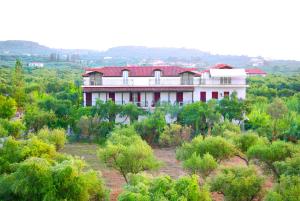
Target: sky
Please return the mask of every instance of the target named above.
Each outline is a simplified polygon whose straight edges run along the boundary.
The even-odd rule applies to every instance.
[[[276,59],[293,59],[300,60],[300,0],[294,0],[25,0],[0,0],[0,40],[27,40],[39,42],[40,44],[55,48],[81,48],[103,50],[116,46],[133,45],[153,47],[177,47],[194,48],[218,54],[228,54],[258,56]]]

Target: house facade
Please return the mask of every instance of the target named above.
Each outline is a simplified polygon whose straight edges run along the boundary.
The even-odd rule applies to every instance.
[[[122,104],[133,103],[140,107],[151,108],[160,103],[165,102],[182,105],[198,101],[207,101],[211,99],[221,99],[236,91],[239,99],[245,99],[247,86],[246,81],[246,71],[243,69],[237,69],[225,64],[221,64],[212,67],[203,71],[198,71],[194,68],[187,68],[175,66],[141,66],[119,67],[109,67],[87,68],[83,75],[83,84],[84,106],[90,106],[95,105],[97,100],[106,101],[110,99],[117,104]]]

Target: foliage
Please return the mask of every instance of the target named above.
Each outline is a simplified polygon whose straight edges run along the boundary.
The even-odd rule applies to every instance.
[[[215,125],[212,130],[212,135],[217,136],[224,136],[224,135],[226,131],[230,131],[235,133],[237,134],[241,133],[241,130],[239,126],[233,123],[226,119],[225,120],[225,121],[221,123]]]
[[[189,158],[183,162],[183,167],[189,170],[192,174],[196,174],[198,173],[204,178],[208,176],[213,170],[217,168],[218,165],[215,159],[208,153],[207,153],[203,155],[205,156],[201,157],[195,153],[193,153],[193,155]]]
[[[274,163],[274,165],[276,169],[280,175],[300,175],[300,157],[299,153],[294,155],[290,158],[288,158],[284,161],[278,161]]]
[[[155,158],[152,150],[150,146],[138,136],[133,127],[126,128],[118,128],[114,130],[109,138],[105,147],[99,149],[98,154],[101,160],[107,165],[117,170],[121,173],[124,178],[127,183],[127,173],[138,173],[145,170],[149,170],[158,168],[160,164]]]
[[[19,138],[24,130],[25,130],[25,127],[22,122],[18,120],[14,121],[10,121],[6,119],[0,119],[0,126],[3,130],[3,136],[8,136],[6,135],[12,136],[16,138]],[[0,135],[1,137],[1,133],[0,131]]]
[[[255,133],[253,132],[249,132],[244,134],[239,135],[233,139],[234,143],[243,153],[247,152],[249,148],[255,145],[264,145],[268,143],[268,140],[265,138],[259,136]]]
[[[9,97],[5,97],[1,95],[0,96],[0,118],[9,119],[11,118],[15,115],[17,108],[16,109],[16,104],[15,100]]]
[[[280,178],[280,182],[275,186],[275,188],[266,195],[265,201],[298,201],[300,196],[300,179],[299,175],[297,176],[283,176]]]
[[[63,129],[55,129],[51,130],[46,127],[38,131],[37,136],[40,139],[50,144],[53,144],[56,148],[56,150],[58,150],[64,147],[65,144],[67,139],[66,137],[65,130]]]
[[[131,175],[130,179],[123,192],[119,195],[118,200],[121,201],[145,201],[168,200],[174,200],[206,201],[212,201],[211,197],[207,187],[199,187],[198,180],[196,176],[190,176],[182,177],[176,180],[172,180],[169,176],[162,176],[155,178],[150,178],[149,176],[141,175]]]
[[[0,198],[4,200],[29,200],[33,201],[46,200],[80,200],[84,201],[93,198],[102,199],[106,198],[105,188],[103,186],[103,181],[99,179],[94,171],[83,172],[84,163],[79,160],[66,160],[60,163],[51,164],[45,159],[32,157],[20,163],[16,166],[15,171],[10,174],[1,176],[0,181]]]
[[[216,176],[211,182],[211,186],[212,190],[220,192],[224,195],[226,200],[231,201],[249,201],[253,200],[255,196],[257,196],[261,189],[263,180],[257,173],[253,167],[234,167],[232,168],[224,168],[221,173]]]
[[[183,145],[176,150],[176,155],[177,159],[182,160],[187,160],[194,153],[195,153],[201,157],[208,153],[214,157],[217,161],[220,161],[228,158],[236,154],[238,152],[237,151],[234,145],[225,139],[219,136],[215,137],[208,137],[204,139],[200,136],[199,136],[195,138],[189,143],[183,143]]]
[[[23,69],[22,64],[20,60],[17,60],[15,66],[12,79],[12,85],[13,87],[12,92],[12,96],[16,102],[18,107],[23,107],[25,104],[26,99],[24,77],[23,73]]]
[[[185,141],[187,141],[190,139],[191,133],[191,128],[186,126],[182,127],[180,124],[170,124],[169,126],[165,126],[164,130],[160,136],[159,137],[159,145],[166,147],[175,146],[177,146],[181,144]]]
[[[138,116],[141,115],[143,115],[145,112],[139,107],[135,104],[128,103],[130,104],[126,104],[122,106],[121,110],[120,115],[123,116],[129,117],[131,123],[132,123],[138,120]]]
[[[291,157],[296,150],[294,146],[291,144],[286,142],[280,141],[274,141],[273,143],[269,144],[258,144],[251,147],[249,149],[247,152],[247,155],[249,159],[257,159],[268,167],[274,173],[276,177],[279,177],[279,174],[274,165],[274,162],[280,161],[284,161],[286,158]]]
[[[147,142],[151,144],[157,142],[159,137],[163,131],[166,125],[165,114],[161,111],[158,109],[155,110],[155,111],[146,118],[143,120],[139,122],[136,122],[134,126],[138,134],[142,136],[142,138],[146,140]]]

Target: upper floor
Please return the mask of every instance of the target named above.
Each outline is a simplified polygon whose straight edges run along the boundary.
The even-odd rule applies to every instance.
[[[87,68],[85,73],[83,75],[84,86],[158,86],[168,86],[189,85],[208,87],[221,85],[232,86],[246,86],[246,73],[244,69],[235,69],[228,65],[221,66],[217,65],[203,71],[199,71],[194,68],[187,68],[175,66],[147,66],[113,67]]]

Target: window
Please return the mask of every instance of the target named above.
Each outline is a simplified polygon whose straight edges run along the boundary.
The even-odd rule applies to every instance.
[[[229,92],[227,91],[224,92],[224,97],[229,97]]]
[[[185,72],[187,73],[182,73],[181,80],[181,84],[184,85],[193,85],[193,74],[191,73]]]
[[[231,77],[221,77],[220,80],[220,84],[231,84]]]
[[[102,85],[102,74],[100,73],[91,73],[90,76],[90,85]]]
[[[218,92],[213,91],[212,94],[212,99],[218,99]]]
[[[129,71],[125,70],[122,72],[123,80],[123,84],[127,85],[128,83],[128,72]]]
[[[161,72],[160,70],[155,70],[157,71],[154,71],[155,80],[155,84],[158,84],[159,86],[160,82]]]

